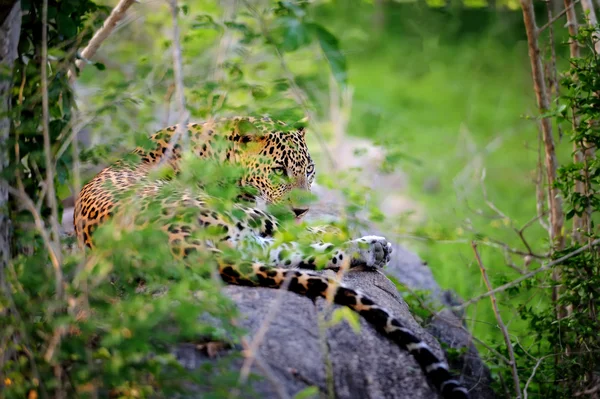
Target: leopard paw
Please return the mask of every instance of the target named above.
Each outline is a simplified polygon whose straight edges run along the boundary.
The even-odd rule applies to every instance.
[[[393,252],[392,245],[384,237],[378,236],[364,236],[350,242],[351,254],[352,258],[351,259],[350,268],[361,266],[369,268],[382,268],[390,261],[392,250]]]

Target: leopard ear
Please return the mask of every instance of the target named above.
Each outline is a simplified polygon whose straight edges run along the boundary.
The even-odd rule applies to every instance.
[[[306,116],[295,123],[294,126],[297,130],[298,133],[302,134],[303,137],[306,133],[306,128],[308,124],[309,120],[309,116]]]
[[[254,123],[249,120],[245,119],[240,119],[235,125],[233,140],[243,143],[256,142],[262,140],[265,136],[264,132],[257,128]]]

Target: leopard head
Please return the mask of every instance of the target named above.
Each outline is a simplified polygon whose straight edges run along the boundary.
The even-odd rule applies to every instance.
[[[253,187],[258,193],[256,200],[267,204],[288,203],[297,218],[302,217],[308,210],[308,206],[297,203],[289,196],[293,189],[310,191],[315,175],[315,166],[306,145],[304,128],[293,129],[283,124],[273,123],[269,121],[267,125],[245,121],[247,126],[238,125],[236,140],[244,147],[239,162],[246,171],[242,184]]]

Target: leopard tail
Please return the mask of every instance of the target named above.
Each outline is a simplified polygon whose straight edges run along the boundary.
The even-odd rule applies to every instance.
[[[450,374],[447,363],[436,356],[428,345],[420,339],[389,312],[361,293],[320,275],[305,271],[269,267],[259,263],[255,263],[244,267],[236,267],[227,263],[222,263],[219,268],[220,275],[226,283],[236,285],[273,288],[279,289],[286,284],[288,290],[310,298],[332,298],[334,303],[351,308],[362,316],[377,330],[413,356],[429,380],[446,399],[469,399],[468,391]]]

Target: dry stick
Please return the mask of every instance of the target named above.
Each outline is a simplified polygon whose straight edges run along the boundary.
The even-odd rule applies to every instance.
[[[583,181],[576,181],[576,190],[585,198],[589,197],[590,179],[588,168],[590,162],[595,156],[595,147],[585,140],[579,143],[574,143],[575,161],[583,163],[584,167],[583,174]],[[581,0],[582,7],[586,13],[588,24],[596,29],[595,33],[593,34],[594,48],[596,55],[600,54],[600,38],[597,28],[598,22],[593,5],[590,0]],[[592,211],[591,206],[587,206],[581,222],[580,228],[588,234],[588,237],[591,236],[592,224],[591,225]],[[579,243],[584,242],[579,232],[577,232],[577,237]],[[570,55],[572,58],[579,57],[579,52]],[[576,18],[574,19],[575,27],[577,24]],[[596,120],[590,123],[597,123]],[[568,31],[571,35],[571,30]],[[578,149],[578,144],[581,146]]]
[[[555,260],[512,281],[496,288],[481,295],[471,299],[460,305],[452,307],[452,309],[461,310],[472,304],[477,302],[482,299],[494,294],[498,293],[515,286],[528,279],[542,272],[548,271],[553,267],[576,255],[600,244],[600,238],[595,240],[560,258]]]
[[[532,381],[535,375],[537,370],[541,364],[543,360],[547,358],[552,356],[553,355],[549,355],[539,358],[534,367],[530,376],[526,382],[523,392],[523,399],[528,399],[528,389],[529,385]]]
[[[542,135],[545,153],[545,164],[548,182],[548,191],[550,205],[551,227],[551,242],[556,245],[556,249],[562,249],[564,241],[562,233],[563,222],[562,201],[558,189],[554,187],[558,167],[552,130],[552,126],[550,118],[546,116],[541,118]],[[533,84],[539,110],[542,115],[548,112],[550,108],[550,103],[545,82],[541,56],[537,39],[538,33],[536,26],[532,0],[521,0],[522,12],[528,40],[528,47],[533,79]]]
[[[552,124],[548,116],[541,116],[542,137],[544,145],[544,156],[548,188],[548,199],[550,207],[550,240],[553,250],[560,250],[564,247],[562,199],[558,190],[555,186],[558,166],[552,129]],[[538,41],[538,31],[536,26],[534,10],[532,0],[520,0],[524,23],[526,30],[528,42],[528,49],[532,72],[534,90],[540,115],[546,114],[550,108],[550,101],[548,96]],[[560,289],[557,283],[552,290],[552,301],[555,306],[557,318],[561,318],[565,310],[557,305],[560,293]],[[552,273],[552,277],[555,282],[560,281],[560,270],[556,267]]]
[[[183,143],[185,148],[189,143],[189,138],[187,134],[187,126],[189,122],[189,114],[186,108],[183,79],[182,55],[180,41],[180,33],[178,21],[178,11],[177,0],[169,0],[169,5],[171,10],[173,29],[173,63],[175,91],[175,95],[179,112],[178,121],[175,133],[171,139],[164,155],[156,165],[156,169],[160,167],[170,160],[179,139],[183,136]]]
[[[309,117],[309,120],[317,120],[313,113],[309,108],[307,104],[306,96],[296,82],[293,74],[289,68],[282,53],[276,43],[271,37],[268,31],[262,14],[247,0],[243,0],[246,6],[255,16],[258,20],[263,34],[273,46],[275,53],[278,58],[283,71],[290,85],[292,93],[296,102],[303,108],[305,115]],[[330,165],[335,169],[337,164],[330,152],[328,147],[320,133],[315,135]]]
[[[178,11],[177,0],[169,0],[172,15],[173,33],[173,63],[175,86],[175,95],[179,112],[179,116],[178,120],[179,124],[177,133],[182,134],[188,123],[189,118],[189,114],[186,109],[186,104],[184,92],[182,54],[180,39],[180,31],[178,21]],[[183,137],[183,144],[187,146],[188,142],[188,138],[185,134]]]
[[[275,317],[279,311],[288,287],[291,281],[292,274],[289,273],[276,295],[277,295],[275,299],[269,308],[269,310],[266,316],[247,349],[245,359],[240,372],[239,382],[244,383],[247,381],[252,365],[256,358],[258,349]]]
[[[570,0],[564,0],[565,10],[569,10],[566,15],[568,31],[570,36],[569,40],[570,58],[578,58],[580,55],[580,50],[577,42],[573,37],[578,33],[578,24],[576,12],[573,8],[574,3]],[[584,218],[574,214],[573,221],[573,238],[576,242],[580,242],[581,238],[580,232],[585,224]],[[577,143],[573,143],[573,154],[574,162],[579,163],[583,161],[583,155],[578,147]],[[579,119],[577,115],[577,110],[573,108],[572,128],[575,132],[579,126]],[[576,180],[575,185],[575,191],[583,195],[584,191],[584,184],[581,180]]]
[[[542,32],[559,19],[566,13],[574,12],[574,11],[573,7],[581,0],[575,0],[568,6],[562,11],[549,20],[548,22],[538,29],[538,34]]]
[[[60,246],[60,242],[58,220],[58,208],[54,183],[54,166],[52,160],[49,126],[49,113],[48,80],[47,68],[48,58],[48,47],[47,40],[48,0],[44,0],[42,8],[42,49],[41,72],[42,108],[42,124],[46,173],[46,187],[47,191],[46,195],[47,203],[51,210],[51,217],[50,219],[53,236],[51,242],[54,249],[53,253],[56,259],[53,263],[56,282],[56,296],[62,300],[63,292],[62,284],[63,278],[61,266],[62,262],[62,256]]]
[[[9,193],[20,200],[24,206],[33,216],[35,225],[49,254],[50,259],[56,274],[58,269],[58,273],[62,273],[59,255],[57,253],[55,248],[52,244],[51,239],[47,232],[42,219],[33,201],[26,193],[20,183],[20,190],[17,190],[10,186],[6,185],[5,186]]]
[[[588,145],[587,141],[573,142],[573,154],[574,162],[579,163],[584,165],[584,169],[580,172],[582,179],[577,179],[575,183],[575,191],[584,198],[589,197],[589,185],[590,179],[588,171],[588,166],[590,161],[594,156],[595,149]],[[591,216],[592,211],[591,206],[587,206],[585,213],[581,216],[575,215],[573,222],[573,241],[581,245],[585,240],[581,233],[584,230],[588,235],[588,243],[591,238]],[[591,0],[582,0],[581,4],[588,17],[588,23],[592,26],[596,27],[598,21]],[[575,36],[578,32],[578,23],[575,11],[567,14],[568,27],[570,36]],[[570,38],[570,58],[576,58],[580,57],[580,51],[576,39]],[[572,128],[575,133],[578,130],[580,122],[577,109],[572,107]],[[594,49],[597,55],[600,51],[597,31],[593,36],[595,40]],[[587,374],[590,381],[594,379],[593,371],[589,371]],[[596,319],[595,313],[592,307],[590,317],[592,320]],[[568,306],[566,309],[569,316],[573,311],[572,306]],[[565,8],[569,4],[570,0],[564,0]],[[576,79],[577,75],[572,77]]]
[[[85,67],[87,60],[93,57],[102,43],[112,32],[118,23],[124,16],[127,10],[136,0],[120,0],[102,26],[94,35],[85,48],[80,53],[82,59],[76,60],[75,65],[80,70]],[[69,70],[67,75],[70,80],[74,79],[73,71]]]
[[[542,149],[541,151],[542,143],[541,131],[538,131],[538,146],[537,151],[536,174],[535,180],[536,198],[536,211],[538,218],[540,226],[550,234],[550,227],[548,223],[544,220],[544,216],[549,212],[545,210],[545,195],[542,187],[543,183]]]
[[[462,323],[456,323],[452,320],[444,316],[442,312],[449,308],[445,305],[440,311],[436,311],[432,308],[416,294],[415,290],[408,286],[402,283],[398,283],[394,282],[394,284],[401,284],[403,288],[412,295],[419,302],[419,306],[429,312],[431,316],[441,320],[450,325],[451,327],[459,329],[463,331],[469,335],[469,339],[472,339],[492,353],[504,363],[509,364],[509,359],[507,358],[497,350],[487,344],[473,335]],[[386,275],[380,272],[379,273],[385,276]],[[464,317],[460,317],[461,321]]]
[[[503,322],[497,304],[495,296],[490,294],[491,303],[499,326],[502,332],[506,344],[511,366],[513,381],[515,386],[516,398],[521,399],[520,385],[514,353],[506,325]],[[471,244],[473,250],[485,283],[489,293],[493,290],[488,278],[486,270],[483,264],[479,253],[477,249],[477,244],[473,241]]]

